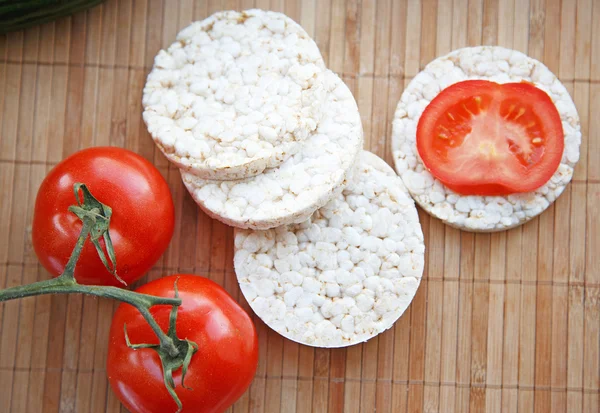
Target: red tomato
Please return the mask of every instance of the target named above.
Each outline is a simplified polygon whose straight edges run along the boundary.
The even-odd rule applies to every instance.
[[[35,251],[42,265],[55,276],[62,273],[76,242],[82,227],[80,219],[67,209],[76,203],[72,184],[79,182],[85,183],[93,196],[101,202],[111,207],[113,211],[109,230],[116,256],[117,273],[128,285],[146,273],[164,252],[172,236],[174,227],[174,206],[168,185],[155,167],[142,157],[130,151],[114,147],[94,147],[77,152],[54,167],[42,182],[37,194],[32,227],[32,240]],[[75,276],[78,283],[87,284],[123,286],[103,265],[92,243],[88,240],[76,265]]]
[[[258,342],[255,328],[249,316],[223,288],[207,278],[191,275],[172,275],[151,282],[140,287],[137,292],[165,297],[174,297],[174,281],[179,277],[177,285],[182,304],[178,311],[176,330],[179,338],[188,339],[198,344],[199,349],[192,358],[184,383],[191,391],[181,387],[181,368],[174,372],[175,389],[183,405],[183,413],[213,413],[222,412],[230,406],[246,391],[253,379],[258,364]],[[177,411],[177,405],[164,387],[161,363],[156,351],[150,349],[131,350],[126,344],[123,325],[127,326],[128,335],[132,344],[147,343],[158,343],[156,336],[138,311],[130,304],[121,304],[115,313],[110,332],[107,365],[108,378],[112,388],[122,403],[133,413],[168,413]],[[171,306],[153,306],[150,311],[164,332],[168,330]]]
[[[470,195],[504,195],[535,190],[547,182],[558,168],[564,150],[564,135],[559,113],[548,95],[528,82],[502,84],[481,80],[471,80],[457,83],[445,89],[433,99],[423,112],[417,127],[417,148],[420,156],[428,170],[445,185],[459,193]]]

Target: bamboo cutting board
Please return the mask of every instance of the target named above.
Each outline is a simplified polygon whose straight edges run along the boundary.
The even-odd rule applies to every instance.
[[[392,115],[403,88],[430,59],[466,45],[496,44],[520,50],[544,62],[564,82],[573,97],[582,120],[583,143],[574,179],[557,202],[538,218],[518,229],[489,235],[460,232],[420,213],[427,249],[425,277],[412,304],[393,329],[364,344],[338,350],[312,349],[284,339],[255,318],[260,337],[260,362],[253,386],[230,411],[237,412],[550,412],[600,412],[600,115],[600,0],[230,0],[226,1],[110,0],[98,8],[21,32],[0,37],[0,286],[11,286],[49,277],[36,260],[29,237],[34,199],[40,182],[52,166],[76,150],[95,145],[119,145],[142,154],[158,167],[171,186],[177,213],[176,231],[169,249],[145,280],[176,272],[190,272],[212,277],[248,308],[239,293],[232,265],[232,230],[200,212],[183,187],[177,170],[156,150],[141,120],[141,91],[156,51],[172,42],[179,29],[218,10],[256,7],[282,11],[300,23],[316,40],[329,67],[343,76],[358,101],[365,130],[366,147],[391,163],[390,139]],[[108,330],[115,302],[80,296],[46,296],[0,304],[0,412],[125,412],[108,387],[105,375]]]

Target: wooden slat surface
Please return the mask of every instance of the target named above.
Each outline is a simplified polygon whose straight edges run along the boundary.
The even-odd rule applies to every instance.
[[[341,75],[357,98],[365,130],[365,147],[391,162],[390,140],[392,115],[404,87],[428,61],[457,47],[496,44],[520,50],[544,62],[560,77],[574,98],[582,121],[583,143],[573,183],[543,215],[522,227],[494,235],[459,232],[420,212],[427,248],[425,276],[413,303],[394,328],[364,344],[341,350],[312,349],[283,339],[254,317],[260,337],[260,359],[256,378],[249,390],[230,411],[235,413],[308,412],[600,412],[600,116],[600,0],[110,0],[101,7],[21,32],[0,36],[0,287],[45,279],[48,275],[37,263],[30,239],[32,208],[38,186],[50,167],[78,149],[96,145],[115,145],[132,149],[156,164],[171,186],[177,213],[177,228],[169,249],[144,281],[175,272],[191,272],[211,277],[225,287],[249,311],[238,290],[232,264],[232,230],[200,212],[180,183],[179,174],[154,147],[141,119],[141,90],[157,50],[171,43],[179,29],[218,10],[258,7],[284,12],[302,24],[316,40],[329,67]],[[116,303],[79,296],[34,298],[0,304],[0,412],[124,412],[108,385],[105,376],[107,333]]]

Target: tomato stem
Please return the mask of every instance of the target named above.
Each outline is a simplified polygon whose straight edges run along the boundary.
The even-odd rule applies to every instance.
[[[77,241],[64,271],[59,277],[21,286],[17,286],[0,291],[0,302],[44,294],[60,294],[79,293],[113,299],[133,305],[143,316],[158,337],[161,348],[174,358],[180,353],[172,338],[163,331],[151,315],[149,308],[155,305],[168,305],[177,307],[181,304],[181,300],[177,298],[158,297],[139,293],[112,286],[101,286],[81,285],[77,283],[74,277],[74,270],[86,240],[95,224],[95,220],[87,215],[82,216],[83,226]]]
[[[110,207],[99,202],[82,183],[75,183],[74,190],[78,205],[72,205],[69,209],[84,222],[74,248],[62,274],[55,278],[41,281],[26,285],[0,290],[0,302],[16,299],[47,294],[63,294],[78,293],[113,299],[132,305],[139,311],[157,336],[159,344],[147,344],[160,354],[165,377],[172,377],[172,372],[176,369],[182,367],[185,374],[190,362],[191,356],[198,348],[196,344],[187,340],[182,340],[177,337],[175,330],[175,324],[177,309],[182,302],[177,293],[177,288],[175,284],[175,297],[171,298],[153,296],[111,286],[82,285],[77,283],[74,275],[76,265],[88,237],[90,238],[106,268],[122,283],[127,284],[116,274],[116,259],[108,231],[112,211]],[[167,305],[172,306],[169,330],[166,334],[160,327],[150,312],[150,307],[156,305]],[[174,399],[180,412],[182,405],[174,390],[175,385],[170,378],[167,389]],[[99,242],[100,237],[104,239],[108,255],[111,265],[109,265]],[[80,190],[83,195],[83,200],[79,195]],[[127,345],[131,345],[127,337]]]
[[[83,226],[71,255],[65,267],[64,271],[59,277],[58,279],[69,280],[73,283],[75,283],[74,273],[76,264],[79,258],[86,240],[91,230],[93,223],[91,219],[87,218],[82,218],[83,222]]]
[[[124,328],[125,338],[128,346],[133,349],[150,348],[157,352],[161,360],[166,388],[178,407],[177,412],[181,412],[182,404],[175,391],[175,385],[172,372],[182,367],[182,388],[184,378],[194,353],[198,350],[197,344],[185,339],[178,339],[175,326],[178,308],[182,302],[178,295],[176,282],[174,298],[159,297],[135,292],[111,286],[80,285],[75,278],[75,268],[86,241],[89,237],[105,267],[120,282],[127,285],[116,273],[116,259],[109,233],[109,227],[112,211],[110,207],[99,202],[83,184],[77,182],[73,187],[77,203],[68,209],[79,217],[83,224],[74,248],[62,274],[55,278],[21,286],[0,290],[0,302],[27,297],[48,294],[61,294],[78,293],[114,299],[134,306],[141,314],[157,336],[160,344],[131,344],[127,335],[126,325]],[[157,305],[168,305],[172,307],[167,334],[162,330],[150,312],[150,307]],[[104,241],[106,255],[99,241],[101,237]],[[80,191],[84,197],[80,199]]]
[[[95,286],[81,285],[74,282],[57,277],[53,279],[38,282],[22,286],[12,287],[4,290],[0,290],[0,302],[40,295],[51,294],[61,294],[78,293],[113,299],[127,303],[134,306],[142,312],[143,309],[147,309],[155,305],[163,305],[178,306],[181,304],[181,300],[175,298],[157,297],[139,293],[110,286]]]
[[[112,209],[107,205],[103,204],[95,198],[84,184],[80,183],[76,183],[73,187],[77,205],[73,205],[69,207],[69,211],[75,214],[84,223],[92,222],[91,226],[89,230],[90,239],[96,250],[98,255],[106,269],[121,283],[125,286],[127,286],[126,282],[118,276],[116,269],[116,258],[109,231],[110,220],[112,215]],[[73,273],[75,263],[78,257],[72,255],[69,261],[72,265],[65,268],[65,272]],[[104,241],[106,253],[104,251],[98,240],[102,237]],[[79,196],[81,192],[82,198]]]

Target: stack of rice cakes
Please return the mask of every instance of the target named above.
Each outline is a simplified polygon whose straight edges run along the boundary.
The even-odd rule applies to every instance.
[[[326,68],[317,45],[299,25],[281,13],[251,10],[219,12],[182,30],[168,50],[159,51],[143,92],[144,122],[158,147],[181,171],[183,182],[197,204],[210,216],[236,228],[234,264],[242,292],[255,312],[272,328],[290,339],[304,344],[323,347],[339,347],[360,343],[391,327],[409,305],[420,283],[424,262],[423,236],[414,204],[401,180],[386,163],[371,153],[363,151],[363,130],[356,102],[344,81]]]

